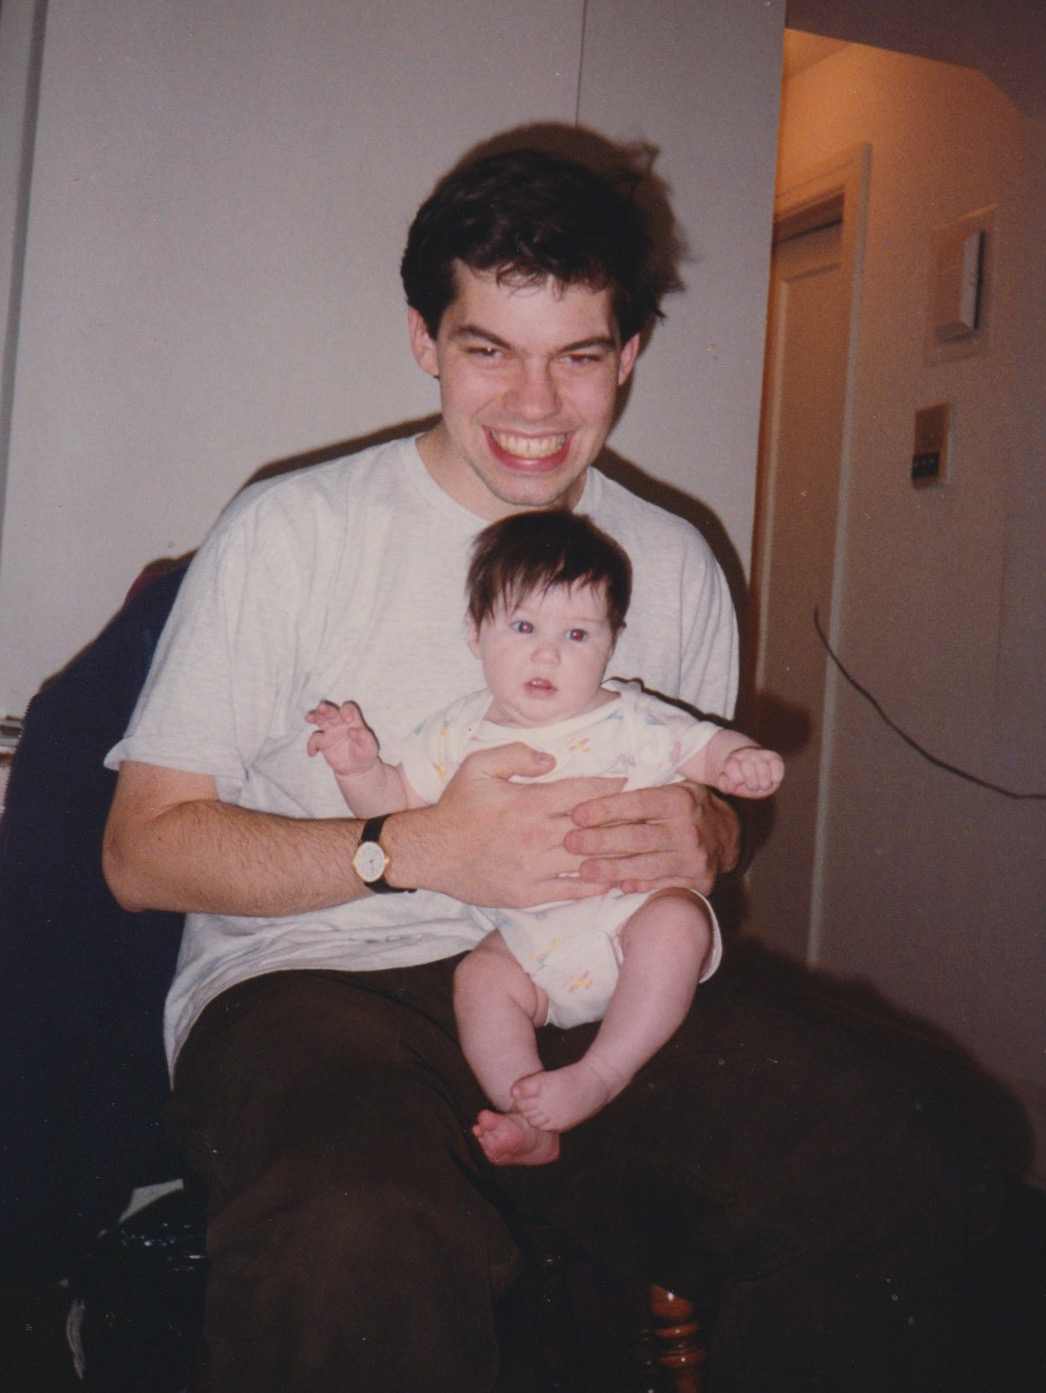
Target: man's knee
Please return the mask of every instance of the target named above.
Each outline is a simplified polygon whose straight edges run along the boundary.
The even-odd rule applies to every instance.
[[[482,1201],[450,1203],[413,1174],[395,1171],[357,1190],[339,1185],[332,1167],[299,1163],[293,1167],[277,1166],[212,1220],[209,1236],[210,1269],[207,1318],[208,1388],[249,1387],[283,1393],[351,1385],[442,1390],[490,1389],[497,1361],[492,1298],[510,1278],[514,1248]],[[505,1251],[502,1275],[492,1271],[499,1244]]]
[[[482,1252],[483,1242],[504,1227],[498,1215],[476,1192],[452,1152],[400,1134],[400,1152],[352,1149],[351,1155],[340,1155],[341,1138],[332,1137],[332,1147],[303,1145],[273,1158],[271,1164],[225,1201],[214,1206],[210,1227],[211,1260],[242,1241],[254,1252],[263,1247],[297,1253],[296,1269],[315,1273],[314,1262],[329,1258],[345,1269],[366,1269],[372,1262],[384,1263],[393,1252],[416,1271],[424,1251],[430,1248],[445,1263],[454,1249],[465,1263],[471,1248]],[[507,1232],[500,1246],[508,1248]]]

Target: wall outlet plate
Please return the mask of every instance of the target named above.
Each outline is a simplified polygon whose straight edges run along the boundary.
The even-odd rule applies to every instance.
[[[919,487],[943,483],[947,476],[951,421],[950,403],[939,403],[916,411],[911,473],[911,479],[914,486]]]

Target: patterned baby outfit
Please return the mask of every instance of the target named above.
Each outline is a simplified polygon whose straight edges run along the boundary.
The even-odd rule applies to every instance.
[[[679,767],[700,751],[720,728],[643,691],[640,684],[609,679],[603,685],[618,697],[596,709],[544,727],[524,728],[495,724],[484,719],[492,698],[487,690],[472,693],[425,720],[402,744],[402,766],[407,780],[422,799],[435,804],[468,753],[519,741],[556,757],[556,766],[533,782],[592,775],[625,778],[627,789],[655,786],[675,781]],[[580,900],[552,902],[528,909],[485,908],[474,911],[488,930],[499,930],[513,955],[550,1000],[548,1023],[566,1027],[602,1018],[616,984],[621,957],[620,928],[650,896],[611,890],[607,895]],[[717,969],[722,952],[719,928],[709,902],[698,896],[707,907],[713,924],[713,946],[701,978],[705,980]]]

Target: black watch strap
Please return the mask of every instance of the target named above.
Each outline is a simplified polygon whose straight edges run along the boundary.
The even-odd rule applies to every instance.
[[[389,814],[383,814],[367,819],[363,826],[357,851],[366,844],[372,844],[377,847],[385,858],[385,868],[389,864],[387,855],[380,843],[380,833]],[[414,893],[413,888],[395,886],[388,883],[383,872],[375,879],[365,879],[365,882],[372,891],[381,894]]]

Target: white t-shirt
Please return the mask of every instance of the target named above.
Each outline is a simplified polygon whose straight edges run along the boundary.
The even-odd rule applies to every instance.
[[[400,739],[428,714],[482,684],[481,668],[465,642],[464,587],[471,542],[484,522],[459,506],[431,479],[410,439],[253,486],[237,497],[221,516],[187,573],[125,737],[105,758],[110,769],[127,759],[214,777],[221,799],[249,808],[306,818],[344,817],[344,802],[324,760],[307,758],[305,712],[322,700],[357,700],[381,740],[383,758],[398,763]],[[688,524],[633,496],[592,469],[577,510],[586,513],[628,551],[634,567],[633,602],[612,662],[613,676],[642,679],[648,689],[679,697],[712,716],[730,716],[738,683],[736,629],[727,585],[707,546]],[[218,993],[254,975],[289,968],[372,970],[432,961],[472,948],[481,933],[463,906],[445,896],[421,890],[409,896],[369,896],[332,908],[289,917],[188,915],[177,972],[167,1003],[166,1042],[171,1064],[197,1016]]]

